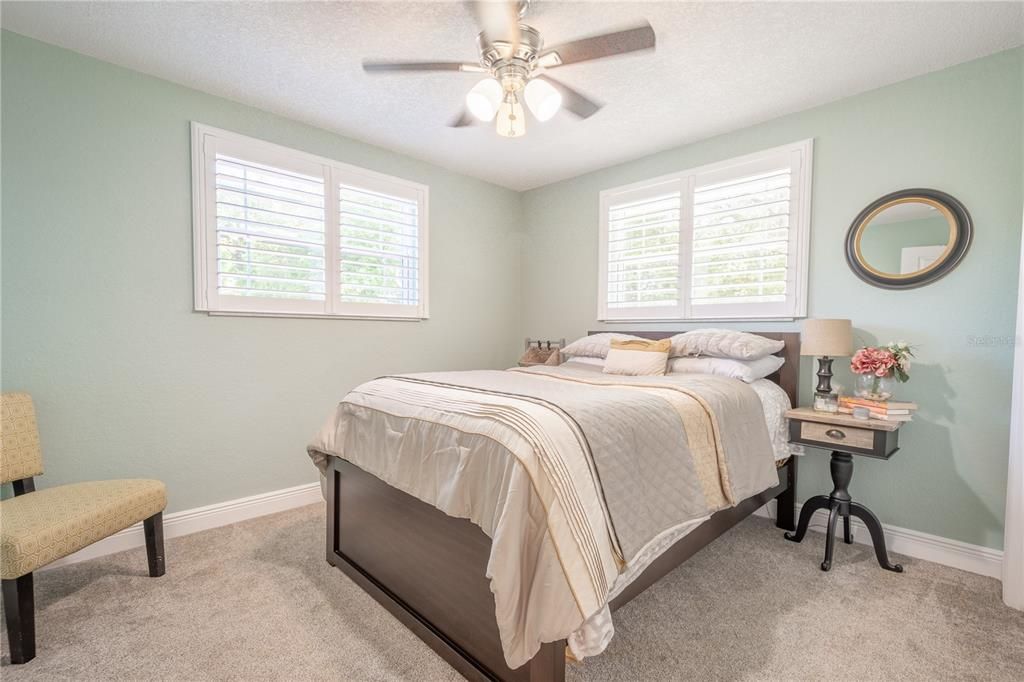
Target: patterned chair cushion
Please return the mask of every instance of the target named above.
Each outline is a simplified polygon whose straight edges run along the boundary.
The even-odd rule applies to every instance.
[[[166,505],[166,492],[164,484],[158,480],[127,479],[85,482],[43,489],[0,502],[0,577],[7,579],[17,578],[115,533],[162,511]]]
[[[0,397],[0,482],[7,482],[36,476],[43,473],[42,457],[35,413],[31,396],[26,393],[3,393]]]

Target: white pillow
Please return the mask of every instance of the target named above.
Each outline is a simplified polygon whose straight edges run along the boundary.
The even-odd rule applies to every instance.
[[[619,333],[600,333],[583,337],[572,342],[561,349],[561,355],[571,357],[586,357],[607,358],[611,340],[640,340],[640,337]]]
[[[582,365],[599,367],[603,367],[605,363],[605,358],[579,356],[581,357],[572,357],[566,362]]]
[[[671,348],[670,340],[666,339],[659,340],[632,339],[628,340],[613,340],[603,369],[603,373],[633,376],[659,376],[666,374],[666,366]]]
[[[705,356],[743,360],[756,360],[780,351],[785,345],[784,341],[770,339],[751,333],[725,329],[699,329],[672,336],[672,357]]]
[[[739,379],[748,383],[767,377],[777,371],[785,362],[784,358],[772,354],[755,360],[738,360],[727,358],[701,357],[688,357],[674,358],[669,361],[669,373],[699,373],[723,376]]]

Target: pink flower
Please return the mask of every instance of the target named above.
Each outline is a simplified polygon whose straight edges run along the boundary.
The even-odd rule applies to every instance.
[[[897,361],[894,355],[890,350],[883,348],[866,347],[857,351],[851,361],[851,371],[857,374],[873,374],[878,377],[885,377],[890,375]]]

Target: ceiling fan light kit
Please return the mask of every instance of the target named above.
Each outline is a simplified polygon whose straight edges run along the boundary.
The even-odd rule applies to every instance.
[[[544,122],[550,120],[560,110],[562,103],[562,96],[552,85],[542,78],[537,78],[528,82],[525,88],[525,97],[527,105],[532,113],[539,121]]]
[[[535,28],[520,22],[531,2],[517,0],[502,3],[481,1],[469,3],[482,29],[477,38],[479,64],[452,62],[363,62],[364,70],[369,73],[404,71],[439,71],[486,73],[490,76],[476,83],[466,96],[464,112],[451,123],[451,127],[465,127],[475,119],[486,122],[496,120],[495,131],[503,137],[522,137],[526,132],[524,103],[538,122],[549,121],[563,108],[583,120],[591,116],[603,106],[546,74],[549,69],[655,48],[655,35],[649,24],[570,42],[545,50],[541,35]]]
[[[493,120],[503,100],[503,92],[500,84],[492,78],[485,78],[476,84],[466,96],[466,105],[471,114],[481,121],[488,122]]]
[[[498,134],[507,137],[519,137],[525,134],[525,121],[521,104],[524,99],[529,110],[538,121],[543,122],[550,120],[561,108],[562,96],[551,84],[542,79],[530,80],[520,91],[518,82],[506,91],[498,81],[492,78],[486,78],[477,83],[466,96],[466,106],[470,113],[480,121],[487,122],[494,120],[496,114],[501,113],[496,128]]]
[[[499,109],[497,118],[496,131],[500,136],[511,138],[521,137],[526,134],[525,118],[523,108],[515,92],[508,92]]]

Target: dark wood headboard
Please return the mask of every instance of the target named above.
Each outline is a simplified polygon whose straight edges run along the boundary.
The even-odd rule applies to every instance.
[[[786,345],[776,355],[783,357],[786,361],[779,370],[766,378],[777,383],[789,396],[791,405],[795,407],[799,405],[798,399],[800,355],[800,332],[761,332],[748,332],[770,339],[783,341]],[[683,332],[662,330],[658,331],[602,330],[586,332],[590,335],[601,333],[615,333],[628,334],[649,339],[658,340],[670,337]]]

